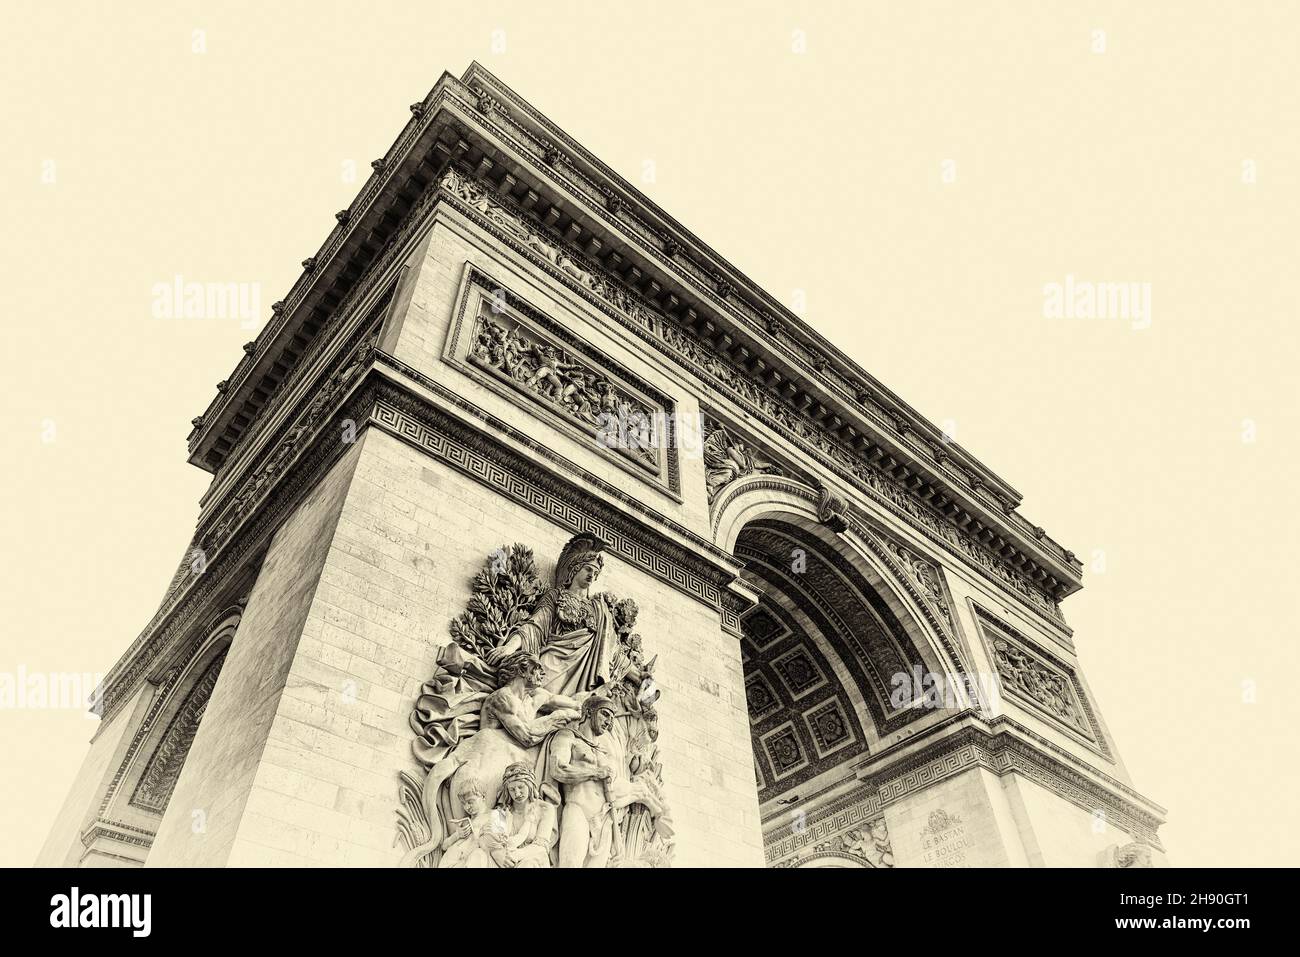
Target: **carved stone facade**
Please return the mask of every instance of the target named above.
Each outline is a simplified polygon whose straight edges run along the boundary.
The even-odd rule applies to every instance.
[[[1161,864],[1160,809],[1133,788],[1083,683],[1059,602],[1079,587],[1080,562],[1017,512],[1017,493],[690,234],[478,65],[435,86],[231,372],[190,433],[191,461],[213,473],[191,544],[154,617],[104,681],[102,727],[41,857],[48,863],[199,865],[345,864],[451,868],[698,866],[862,867]],[[197,808],[211,815],[199,831],[184,817]]]
[[[1047,652],[1035,648],[1027,638],[989,612],[977,606],[975,610],[980,628],[991,651],[1003,692],[1043,713],[1107,751],[1108,746],[1096,726],[1085,693],[1073,672],[1065,663],[1052,662]]]
[[[657,656],[648,656],[636,627],[639,611],[635,601],[589,591],[603,567],[604,543],[593,535],[572,538],[560,555],[551,587],[543,588],[530,550],[521,544],[497,549],[475,578],[468,610],[450,623],[450,638],[412,711],[413,751],[424,775],[402,774],[398,830],[407,850],[403,865],[440,867],[665,866],[671,861],[673,832],[658,749],[657,689],[653,677]],[[512,779],[526,785],[527,795],[512,795]]]
[[[161,814],[167,806],[219,675],[225,657],[222,653],[214,659],[189,693],[177,714],[173,717],[151,757],[131,797],[131,804]]]

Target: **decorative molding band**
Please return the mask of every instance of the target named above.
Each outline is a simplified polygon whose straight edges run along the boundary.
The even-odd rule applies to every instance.
[[[483,435],[472,431],[416,396],[398,389],[383,389],[376,401],[370,421],[406,442],[569,531],[595,533],[607,543],[610,552],[720,613],[724,610],[722,594],[729,579],[716,566],[708,564],[690,552],[663,540],[657,548],[649,546],[645,526],[625,517],[597,497],[512,454]]]
[[[1153,813],[1058,761],[1036,744],[1005,733],[993,733],[978,727],[964,727],[900,763],[874,771],[868,766],[859,774],[865,785],[878,788],[880,804],[884,808],[971,768],[980,767],[1000,776],[1013,772],[1019,773],[1091,814],[1103,813],[1106,820],[1135,837],[1143,839],[1162,849],[1156,833],[1162,821]]]
[[[786,857],[807,846],[853,826],[879,817],[881,812],[879,796],[874,789],[859,786],[809,813],[796,808],[789,809],[773,824],[765,828],[763,836],[765,857],[769,864]]]

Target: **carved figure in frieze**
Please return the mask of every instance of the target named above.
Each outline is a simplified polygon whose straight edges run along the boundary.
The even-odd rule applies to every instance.
[[[952,628],[951,610],[940,581],[940,573],[934,566],[898,543],[888,540],[886,546],[901,568],[911,579],[918,588],[922,595]]]
[[[778,468],[759,454],[748,448],[742,441],[732,438],[721,425],[714,427],[705,437],[702,447],[702,455],[706,473],[706,486],[710,503],[714,500],[721,489],[737,479],[756,472],[775,472]]]
[[[462,818],[466,813],[461,804],[460,777],[471,778],[490,791],[500,788],[505,771],[511,764],[534,762],[537,748],[550,734],[578,716],[578,701],[541,688],[546,673],[535,656],[527,652],[516,652],[502,661],[497,674],[503,685],[485,697],[479,711],[480,730],[456,748],[454,754],[430,767],[423,786],[426,819],[431,823],[428,842],[408,852],[409,864],[441,843],[446,828],[441,822]]]
[[[656,440],[654,410],[615,388],[608,378],[562,348],[524,330],[517,321],[512,329],[485,312],[478,316],[468,354],[469,361],[500,372],[540,399],[587,427],[596,426],[598,440],[608,447],[618,450],[652,471],[659,468],[659,452]]]
[[[1074,695],[1065,677],[1054,672],[1005,640],[999,638],[993,641],[993,645],[998,673],[1003,682],[1019,690],[1059,719],[1086,733],[1090,733],[1088,721],[1076,703]]]
[[[604,543],[593,535],[581,534],[572,538],[563,549],[557,563],[555,585],[543,594],[532,614],[514,629],[505,644],[487,653],[489,663],[495,663],[520,649],[536,655],[548,674],[547,687],[557,693],[572,696],[591,690],[608,679],[608,665],[616,640],[609,597],[605,592],[592,596],[591,587],[603,568]]]
[[[424,686],[411,717],[415,755],[425,772],[419,777],[403,772],[398,832],[408,848],[403,865],[433,866],[455,851],[451,866],[549,866],[561,857],[556,847],[564,826],[565,786],[579,781],[563,780],[572,760],[572,744],[558,776],[553,773],[556,740],[568,741],[581,724],[586,741],[598,741],[609,790],[604,825],[593,831],[599,845],[596,860],[615,866],[655,866],[669,863],[673,830],[662,792],[653,657],[647,660],[640,635],[633,632],[639,612],[635,602],[590,590],[603,567],[604,542],[587,533],[574,536],[560,553],[551,587],[543,588],[530,550],[518,545],[498,550],[475,579],[468,611],[451,623],[453,642],[441,651],[434,676]],[[502,794],[497,811],[509,811],[508,828],[498,823],[485,833],[476,792]],[[487,858],[462,845],[473,837]],[[580,789],[576,797],[581,806],[587,803]]]
[[[598,740],[612,728],[615,712],[614,703],[595,694],[584,702],[580,727],[559,732],[551,744],[546,770],[547,778],[560,786],[564,797],[559,849],[559,867],[604,867],[608,860],[613,846],[614,823],[610,783],[614,776],[612,755]]]
[[[438,866],[442,868],[476,868],[493,866],[489,855],[480,845],[480,837],[484,830],[491,827],[494,817],[481,784],[475,778],[465,778],[459,783],[458,792],[465,817],[450,821],[451,829],[441,844],[443,854]]]
[[[535,369],[525,383],[526,387],[533,388],[552,399],[560,399],[569,381],[566,374],[579,368],[577,364],[566,360],[559,349],[545,343],[536,343],[533,348],[533,355],[536,361]]]
[[[555,805],[542,799],[533,769],[528,763],[511,764],[504,772],[501,790],[490,826],[480,832],[479,843],[494,866],[502,868],[542,868],[551,866],[551,850],[557,838]]]
[[[560,822],[559,867],[594,867],[653,862],[628,860],[629,838],[636,839],[645,822],[628,810],[634,806],[644,813],[662,817],[663,804],[656,773],[647,767],[632,771],[627,756],[628,743],[616,731],[621,708],[614,701],[597,693],[584,701],[581,724],[558,731],[549,745],[545,775],[564,794],[564,807]]]
[[[895,863],[887,825],[883,818],[879,818],[865,827],[856,827],[842,833],[827,841],[821,842],[813,847],[811,853],[846,853],[862,860],[877,868],[892,868]],[[797,864],[801,858],[797,857],[790,864]]]

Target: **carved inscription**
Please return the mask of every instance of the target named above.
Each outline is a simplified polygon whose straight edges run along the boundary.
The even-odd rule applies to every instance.
[[[927,867],[954,868],[967,866],[967,851],[974,846],[959,815],[953,815],[942,809],[931,812],[926,826],[920,833],[922,860]]]

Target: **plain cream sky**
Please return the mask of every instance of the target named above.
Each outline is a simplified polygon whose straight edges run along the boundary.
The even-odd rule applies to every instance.
[[[1300,208],[1300,9],[1289,3],[1043,3],[751,4],[746,14],[701,3],[32,4],[0,42],[6,148],[0,154],[5,331],[2,672],[106,671],[151,616],[191,532],[206,475],[185,463],[184,436],[254,332],[234,321],[153,319],[151,287],[180,273],[186,280],[261,283],[263,320],[358,189],[341,172],[382,154],[438,75],[478,59],[781,300],[806,295],[808,320],[935,422],[952,420],[957,440],[1025,494],[1022,511],[1086,561],[1085,590],[1065,603],[1087,675],[1140,791],[1170,808],[1164,837],[1176,864],[1300,864],[1294,826],[1297,626],[1292,550],[1299,523],[1284,498],[1296,472],[1297,212]],[[30,864],[83,755],[92,723],[72,710],[1,710],[0,864]],[[1152,325],[1043,318],[1043,284],[1075,279],[1151,283]],[[193,30],[206,30],[206,53],[192,53]],[[806,32],[806,53],[792,51],[795,30]]]

